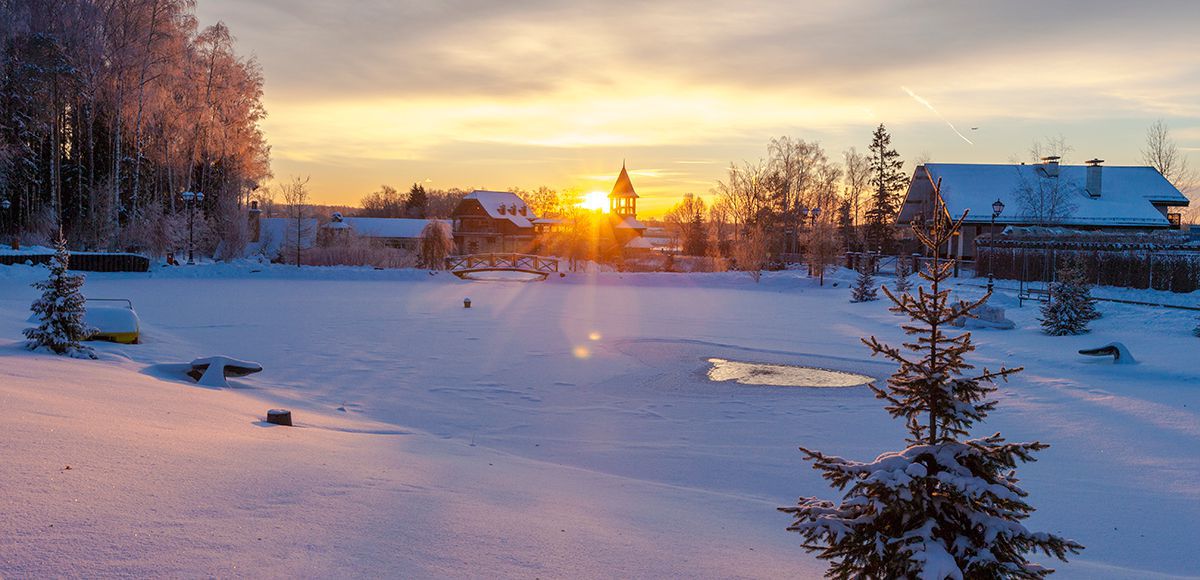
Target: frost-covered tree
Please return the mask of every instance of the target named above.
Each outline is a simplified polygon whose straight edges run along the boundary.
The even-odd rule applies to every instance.
[[[419,261],[422,267],[432,270],[441,270],[445,268],[446,257],[454,251],[454,241],[450,235],[448,225],[442,221],[432,220],[422,229],[419,250]]]
[[[852,288],[851,302],[861,302],[878,300],[877,289],[872,271],[872,266],[869,259],[859,259],[856,265],[857,275],[856,279]]]
[[[1041,443],[1009,443],[998,434],[967,440],[970,429],[996,407],[994,382],[1022,369],[1016,368],[967,374],[973,367],[963,357],[974,350],[969,333],[951,337],[942,330],[953,320],[968,315],[988,298],[960,306],[950,301],[949,290],[941,286],[952,274],[953,261],[942,261],[935,257],[919,275],[932,284],[929,291],[919,287],[917,297],[883,290],[894,303],[893,310],[912,318],[903,328],[914,340],[897,347],[883,344],[873,337],[862,340],[872,351],[900,365],[884,387],[871,386],[893,417],[904,419],[909,433],[907,449],[880,454],[874,461],[858,462],[801,447],[816,469],[845,495],[838,502],[809,497],[800,499],[796,506],[779,508],[794,518],[789,530],[804,536],[804,548],[831,562],[826,576],[837,578],[1040,578],[1053,571],[1027,560],[1027,554],[1038,552],[1061,559],[1082,549],[1080,544],[1051,534],[1030,531],[1021,523],[1033,510],[1015,476],[1016,464],[1033,460],[1033,453],[1048,446]],[[952,225],[936,219],[931,229],[914,228],[919,240],[931,248],[942,247],[961,224],[961,218]]]
[[[1051,300],[1042,306],[1040,320],[1044,333],[1056,336],[1084,334],[1089,331],[1088,324],[1101,316],[1095,306],[1095,301],[1090,294],[1090,286],[1087,282],[1084,270],[1078,261],[1073,261],[1060,269],[1057,280],[1051,285]]]
[[[49,277],[32,285],[43,294],[32,304],[31,309],[39,321],[38,326],[25,329],[26,347],[32,350],[44,348],[56,354],[80,358],[96,358],[94,350],[80,343],[96,332],[85,323],[85,299],[81,292],[85,277],[68,273],[69,256],[65,240],[60,236],[56,243],[56,251],[49,264]]]

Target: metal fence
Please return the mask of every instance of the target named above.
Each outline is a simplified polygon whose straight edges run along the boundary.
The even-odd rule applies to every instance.
[[[981,239],[976,241],[980,264],[986,269],[990,261],[995,277],[1026,282],[1048,282],[1054,280],[1058,270],[1068,263],[1075,262],[1085,271],[1089,280],[1097,285],[1162,290],[1185,293],[1200,289],[1200,247],[1185,245],[1144,244],[1115,242],[1107,243],[1045,240],[994,240]]]

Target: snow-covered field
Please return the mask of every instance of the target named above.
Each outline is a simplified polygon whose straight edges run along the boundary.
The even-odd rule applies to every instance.
[[[142,319],[144,345],[100,344],[101,361],[81,361],[25,352],[17,341],[44,268],[0,266],[0,576],[48,575],[518,577],[816,577],[824,568],[784,528],[790,520],[773,509],[804,495],[835,496],[795,449],[799,444],[864,461],[902,447],[903,431],[865,387],[805,389],[708,382],[706,359],[806,364],[885,378],[893,367],[867,357],[860,335],[898,343],[902,333],[884,301],[850,305],[844,273],[822,288],[794,272],[766,275],[760,285],[738,274],[606,274],[571,276],[542,283],[468,282],[423,272],[215,265],[140,274],[91,274],[84,290],[89,297],[132,299]],[[1036,308],[1001,297],[1019,328],[1012,331],[976,331],[978,365],[1024,365],[1028,370],[1001,388],[1001,406],[979,432],[999,430],[1012,440],[1039,439],[1053,446],[1019,472],[1037,510],[1028,526],[1074,538],[1089,549],[1059,568],[1061,578],[1147,578],[1200,575],[1200,340],[1191,336],[1195,313],[1104,302],[1092,335],[1050,338],[1037,332]],[[197,386],[169,366],[216,353],[261,362],[266,370],[220,390]],[[1141,364],[1119,367],[1074,351],[1114,340],[1125,342]],[[271,426],[260,420],[272,406],[292,409],[298,428]]]

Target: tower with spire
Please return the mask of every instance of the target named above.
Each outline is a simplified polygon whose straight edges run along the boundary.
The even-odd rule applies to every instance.
[[[637,202],[638,196],[631,181],[624,162],[621,171],[608,197],[610,203],[607,232],[612,243],[606,244],[612,249],[605,252],[620,256],[631,250],[639,251],[648,248],[646,241],[642,238],[647,227],[637,219]]]
[[[639,197],[634,189],[623,161],[622,168],[618,177],[608,197],[610,204],[610,214],[621,218],[630,217],[636,220],[636,201]]]

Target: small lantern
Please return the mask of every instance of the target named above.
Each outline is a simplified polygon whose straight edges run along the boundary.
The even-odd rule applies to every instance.
[[[992,205],[993,213],[995,216],[999,216],[1002,212],[1005,206],[1003,202],[998,198]]]
[[[814,207],[811,211],[812,216],[814,219],[818,218],[821,212],[822,211],[820,207]]]
[[[471,299],[468,297],[463,299],[463,307],[466,308],[471,308]]]

